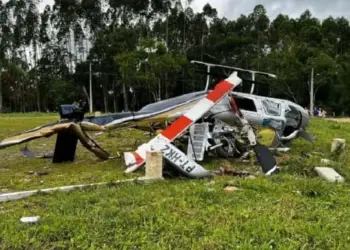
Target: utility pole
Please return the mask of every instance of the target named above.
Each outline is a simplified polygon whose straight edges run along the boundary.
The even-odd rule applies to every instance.
[[[310,89],[310,114],[313,115],[314,105],[314,68],[312,68],[311,76]]]
[[[89,100],[90,98],[89,103],[90,107],[89,112],[92,113],[93,113],[93,103],[92,88],[92,66],[90,61],[89,66]]]

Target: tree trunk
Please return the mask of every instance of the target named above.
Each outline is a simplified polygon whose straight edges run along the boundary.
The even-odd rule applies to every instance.
[[[0,113],[3,112],[3,102],[2,87],[2,67],[0,64]]]
[[[108,99],[107,82],[105,78],[105,81],[103,85],[103,93],[104,103],[105,113],[108,113]]]
[[[165,80],[164,84],[165,92],[165,99],[168,99],[169,97],[169,90],[168,77],[168,73],[165,73]]]
[[[169,47],[168,41],[169,43],[168,38],[169,40],[169,24],[168,20],[169,18],[167,13],[166,22],[166,41],[167,51]]]
[[[41,112],[41,108],[40,97],[40,91],[39,86],[36,80],[37,95],[37,108],[38,112]]]
[[[38,83],[37,79],[35,79],[35,84],[37,92],[37,108],[38,112],[41,112],[40,95],[39,83]],[[34,51],[34,67],[36,70],[37,62],[37,45],[35,39],[33,43]],[[35,77],[36,78],[36,75]]]
[[[124,106],[124,110],[125,112],[129,111],[128,102],[127,92],[125,83],[123,80],[123,87],[122,85],[123,90],[123,94]]]
[[[310,112],[311,116],[313,114],[314,104],[314,68],[312,68],[311,76],[310,89],[309,93],[310,99]]]
[[[114,113],[116,113],[118,109],[117,101],[115,93],[115,80],[113,80],[113,99]]]
[[[161,82],[159,78],[158,81],[158,100],[156,101],[160,101],[161,99]]]

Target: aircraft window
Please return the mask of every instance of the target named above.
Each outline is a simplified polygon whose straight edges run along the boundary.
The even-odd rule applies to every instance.
[[[238,108],[243,110],[257,112],[257,109],[253,100],[245,98],[235,96],[235,100],[237,104]]]
[[[264,110],[267,115],[276,116],[280,116],[281,112],[281,105],[279,103],[269,100],[262,100],[262,105],[263,103]]]

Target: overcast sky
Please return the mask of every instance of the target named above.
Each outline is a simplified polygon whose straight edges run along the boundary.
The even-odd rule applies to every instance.
[[[229,19],[235,19],[242,14],[246,15],[252,12],[255,6],[259,4],[264,5],[271,19],[275,18],[280,13],[286,14],[294,18],[299,17],[301,13],[308,9],[310,10],[315,17],[322,19],[326,18],[331,15],[334,17],[344,16],[350,18],[350,0],[193,0],[192,6],[195,11],[200,11],[206,3],[210,3],[212,7],[216,8],[220,16],[224,16]],[[42,0],[41,4],[42,8],[47,4],[52,4],[54,0]]]

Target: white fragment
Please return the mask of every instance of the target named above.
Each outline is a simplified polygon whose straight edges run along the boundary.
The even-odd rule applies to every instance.
[[[255,180],[257,178],[253,175],[249,175],[248,177],[245,178],[252,180]]]
[[[230,193],[235,192],[241,190],[238,188],[233,186],[229,186],[225,188],[224,191],[228,193]]]
[[[38,223],[40,219],[40,216],[35,216],[33,217],[23,217],[19,220],[23,223],[31,224]]]
[[[324,165],[332,165],[333,163],[331,160],[327,159],[321,159],[321,163]]]
[[[290,148],[284,147],[286,148],[270,148],[271,151],[281,152],[282,153],[286,153],[290,151],[292,149]]]
[[[343,177],[332,168],[322,167],[316,167],[315,170],[318,174],[319,176],[328,181],[334,183],[342,183],[346,180]]]

